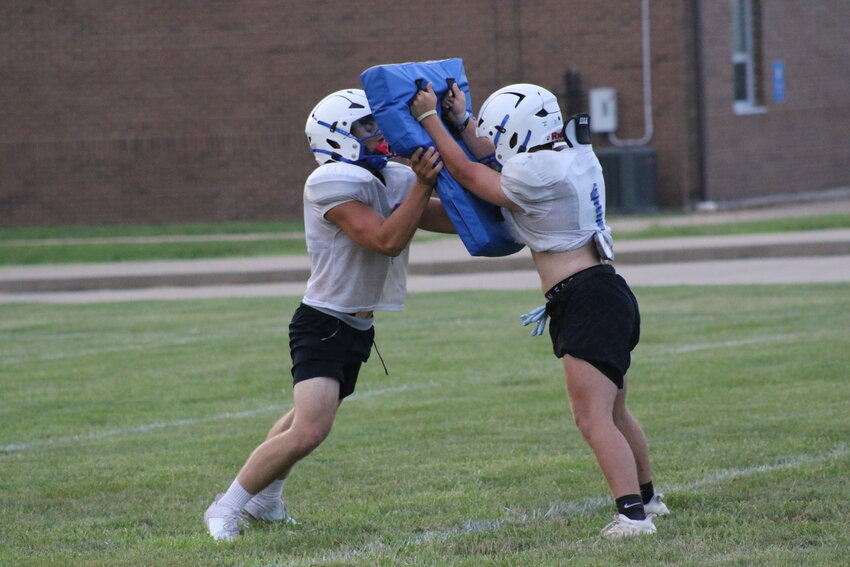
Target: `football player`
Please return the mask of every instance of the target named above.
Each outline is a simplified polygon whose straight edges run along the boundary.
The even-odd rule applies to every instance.
[[[340,403],[354,391],[361,365],[368,360],[374,341],[374,311],[401,311],[406,297],[406,275],[409,243],[417,228],[440,232],[456,232],[432,191],[442,166],[435,149],[417,149],[407,166],[389,159],[387,144],[374,119],[364,92],[356,89],[336,91],[319,102],[310,113],[305,127],[309,146],[320,166],[306,180],[303,199],[306,239],[312,270],[302,302],[294,313],[289,328],[293,383],[293,408],[273,425],[265,441],[253,451],[226,492],[217,496],[203,517],[208,530],[215,540],[230,540],[239,536],[243,520],[292,522],[281,497],[285,480],[294,464],[312,452],[329,434]]]
[[[590,145],[588,115],[576,115],[565,125],[555,96],[545,88],[530,84],[513,84],[497,90],[484,101],[477,119],[467,114],[465,95],[455,84],[442,101],[443,114],[455,132],[449,133],[435,109],[438,101],[431,84],[419,91],[411,104],[411,113],[420,122],[435,143],[448,170],[457,182],[474,194],[500,207],[514,239],[530,248],[547,304],[524,316],[524,324],[537,323],[534,334],[541,334],[547,318],[551,319],[549,331],[555,356],[563,359],[568,394],[575,423],[592,449],[617,505],[616,518],[601,531],[603,537],[614,538],[656,532],[651,516],[669,513],[661,495],[654,492],[646,436],[626,406],[627,376],[632,351],[639,341],[640,319],[638,304],[627,283],[611,265],[614,255],[610,228],[605,224],[605,188],[601,166]],[[470,160],[453,137],[461,137],[474,155],[492,166]]]

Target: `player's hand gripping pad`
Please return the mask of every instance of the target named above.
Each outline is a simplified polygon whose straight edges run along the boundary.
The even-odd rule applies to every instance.
[[[374,116],[393,152],[404,157],[410,157],[417,148],[435,146],[425,130],[410,113],[409,105],[419,88],[424,88],[430,81],[439,100],[455,81],[466,95],[467,111],[472,109],[469,87],[461,58],[436,61],[382,65],[369,68],[361,74],[360,78]],[[519,251],[524,246],[513,240],[502,218],[498,207],[482,200],[461,187],[444,167],[439,174],[436,189],[448,216],[469,253],[474,256],[505,256]],[[462,141],[457,140],[461,147],[474,160]],[[436,111],[441,114],[442,109],[439,103]]]

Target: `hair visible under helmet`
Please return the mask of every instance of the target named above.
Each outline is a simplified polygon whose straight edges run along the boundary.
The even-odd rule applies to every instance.
[[[381,135],[379,131],[363,138],[359,138],[352,133],[352,128],[356,122],[372,115],[365,92],[360,89],[346,89],[332,93],[320,101],[311,111],[306,122],[305,131],[311,151],[320,165],[330,161],[337,161],[362,165],[375,169],[382,169],[390,156],[369,153],[364,143],[367,139]]]
[[[525,152],[535,147],[559,140],[563,126],[563,120],[556,96],[548,90],[534,84],[514,84],[502,88],[494,92],[486,99],[481,108],[477,128],[477,136],[490,138],[495,147],[495,158],[500,166],[504,166],[505,162],[516,154]]]

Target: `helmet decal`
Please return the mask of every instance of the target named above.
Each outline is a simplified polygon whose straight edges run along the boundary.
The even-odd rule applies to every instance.
[[[526,95],[521,93],[515,92],[506,92],[502,94],[504,94],[513,95],[517,97],[517,100],[514,106],[514,108],[518,107],[523,100],[526,96]]]

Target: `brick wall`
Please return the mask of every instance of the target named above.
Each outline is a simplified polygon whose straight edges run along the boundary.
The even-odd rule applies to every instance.
[[[410,4],[380,0],[366,3],[197,0],[191,3],[80,0],[72,2],[22,0],[0,4],[0,226],[300,218],[302,183],[314,166],[302,132],[308,111],[321,97],[335,90],[359,85],[359,72],[376,64],[463,57],[476,108],[492,90],[513,82],[536,82],[561,95],[567,68],[581,74],[583,87],[612,86],[619,91],[619,138],[638,138],[644,134],[639,0],[433,1],[417,16]],[[658,200],[663,207],[687,206],[695,192],[693,43],[689,2],[652,2],[653,117],[656,131],[651,143],[658,153]],[[731,147],[716,141],[749,129],[739,128],[730,113],[728,2],[704,2],[704,20],[719,29],[706,34],[706,53],[716,85],[710,85],[712,195],[733,184],[759,193],[770,189],[735,182],[742,168],[737,151],[756,152],[746,143]],[[779,29],[766,33],[765,56],[787,58],[788,75],[831,80],[827,66],[799,69],[810,57],[794,58],[799,45],[782,43]],[[788,119],[806,108],[789,86],[789,104],[761,118],[770,137],[778,140]],[[815,23],[796,32],[837,60],[839,54]],[[799,187],[848,181],[837,170],[815,181],[800,172]],[[847,101],[834,94],[820,93],[823,118]],[[817,157],[843,137],[833,131],[818,138]],[[767,146],[769,160],[784,161],[782,147]],[[766,10],[765,30],[777,25],[775,12]],[[780,180],[789,178],[779,166],[765,168]],[[776,13],[794,12],[790,1],[762,3],[784,5]],[[823,7],[809,10],[820,20],[827,15]],[[801,117],[792,129],[807,132]],[[842,0],[819,3],[841,8]]]
[[[703,47],[706,77],[708,199],[721,202],[765,198],[850,186],[850,75],[847,71],[847,58],[850,48],[847,26],[850,21],[850,2],[834,0],[807,3],[790,0],[761,1],[762,19],[762,68],[764,84],[764,114],[738,115],[733,112],[732,67],[729,48],[731,13],[727,2],[704,2],[705,37]],[[774,102],[772,64],[776,60],[785,61],[785,102]]]

